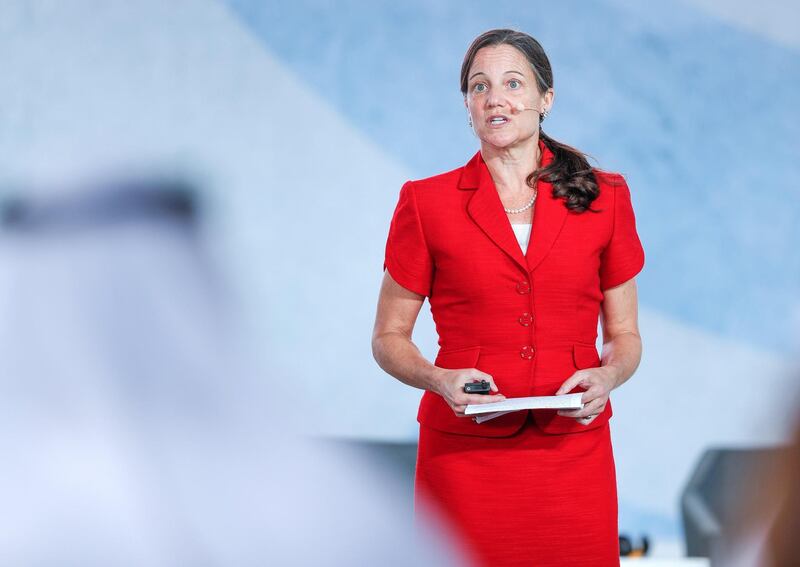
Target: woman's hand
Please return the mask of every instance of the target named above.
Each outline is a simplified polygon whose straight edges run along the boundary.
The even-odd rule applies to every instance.
[[[588,425],[605,409],[610,393],[617,386],[617,371],[613,368],[602,366],[578,370],[562,384],[555,395],[560,395],[568,393],[575,387],[581,387],[586,390],[582,395],[583,409],[565,410],[558,410],[557,415],[574,418],[584,425]]]
[[[468,404],[476,404],[498,402],[506,399],[504,395],[500,394],[492,376],[474,368],[468,369],[445,369],[437,367],[435,381],[435,393],[442,396],[458,417],[465,417],[464,412]],[[468,394],[463,391],[464,384],[485,379],[490,383],[491,391],[498,393],[494,395],[482,394]]]

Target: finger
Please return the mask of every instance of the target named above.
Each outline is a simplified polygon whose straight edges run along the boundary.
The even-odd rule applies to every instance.
[[[561,411],[571,412],[574,413],[580,411],[586,407],[588,403],[592,401],[597,398],[591,398],[588,390],[582,393],[581,402],[583,404],[583,408],[566,409]]]
[[[504,395],[500,394],[491,395],[473,394],[461,394],[453,400],[457,403],[465,405],[470,404],[482,404],[502,401],[506,399]]]
[[[580,423],[584,423],[592,419],[598,415],[595,413],[588,413],[585,415],[578,415],[566,416],[564,417],[569,417],[574,419]]]
[[[591,381],[591,375],[576,375],[564,382],[555,395],[567,394],[576,387],[584,388],[582,399],[583,404],[584,403],[598,396],[602,389],[600,385],[596,384]]]
[[[574,374],[563,383],[557,391],[555,395],[559,395],[566,394],[580,384],[583,379],[583,376],[576,373]]]
[[[574,418],[578,418],[583,417],[590,414],[591,412],[588,404],[584,404],[582,408],[567,409],[559,410],[556,414],[566,417]]]
[[[605,401],[599,398],[586,405],[581,409],[569,410],[560,410],[557,414],[567,417],[578,419],[584,418],[588,416],[598,414],[603,411],[605,405]]]
[[[585,425],[592,422],[593,421],[602,413],[602,408],[601,410],[597,410],[595,411],[591,414],[581,418],[578,418],[578,422],[583,424]]]
[[[601,386],[597,385],[590,385],[590,387],[584,392],[582,394],[581,400],[584,405],[584,407],[588,404],[594,402],[595,400],[602,399],[603,394],[603,390]]]
[[[492,395],[478,395],[477,401],[469,402],[471,403],[476,404],[494,403],[503,401],[507,399],[503,394],[499,394]]]
[[[607,400],[603,398],[597,398],[583,407],[585,411],[589,412],[586,414],[597,414],[601,412],[605,409],[606,402]]]
[[[598,412],[598,406],[597,402],[592,404],[585,404],[583,408],[567,410],[560,410],[556,413],[561,416],[579,419]]]
[[[495,392],[499,392],[499,388],[496,384],[493,377],[490,375],[486,373],[479,371],[478,371],[480,374],[482,379],[487,380],[490,384],[491,390]]]

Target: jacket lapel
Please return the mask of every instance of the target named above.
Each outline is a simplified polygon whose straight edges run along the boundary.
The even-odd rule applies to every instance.
[[[528,270],[533,271],[549,253],[565,222],[568,212],[563,199],[552,196],[552,184],[540,178],[537,182],[538,193],[534,207],[531,236],[526,256]],[[541,168],[547,166],[553,159],[553,153],[540,141],[542,152]]]
[[[479,151],[465,166],[459,181],[459,189],[477,189],[467,203],[467,213],[485,234],[524,271],[533,271],[546,256],[562,228],[568,212],[561,199],[552,197],[552,184],[540,179],[537,184],[538,194],[534,209],[532,231],[527,253],[523,254],[501,202],[490,173]],[[553,154],[540,140],[539,144],[542,151],[542,168],[553,160]]]
[[[494,243],[523,269],[527,270],[526,261],[503,207],[490,173],[479,151],[466,166],[459,185],[462,188],[477,188],[467,203],[467,213],[480,228]]]

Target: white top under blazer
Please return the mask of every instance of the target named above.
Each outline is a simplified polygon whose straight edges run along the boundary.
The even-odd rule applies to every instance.
[[[519,243],[520,247],[524,253],[526,253],[530,238],[532,223],[522,223],[520,224],[511,224],[512,228]]]

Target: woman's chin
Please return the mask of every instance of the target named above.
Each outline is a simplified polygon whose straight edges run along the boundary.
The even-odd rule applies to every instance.
[[[507,133],[493,132],[480,138],[482,143],[496,149],[507,149],[523,145],[527,142],[531,142],[533,135],[521,136],[517,133]]]

